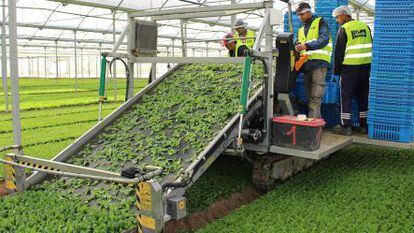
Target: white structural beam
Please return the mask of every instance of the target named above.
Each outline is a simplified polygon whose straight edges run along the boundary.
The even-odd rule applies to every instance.
[[[30,42],[28,46],[32,43],[31,41],[35,40],[44,41],[51,41],[70,42],[74,42],[74,38],[61,38],[42,36],[33,36],[21,35],[17,37],[20,40],[29,40]],[[79,39],[75,42],[81,43],[98,44],[103,43],[101,44],[112,45],[115,43],[111,40],[107,40],[89,39]],[[206,40],[202,40],[198,39],[193,41],[187,39],[188,42],[202,42]],[[172,45],[159,44],[156,46],[161,47],[167,47]],[[208,40],[211,41],[219,41],[222,39],[214,39],[212,40]],[[125,43],[121,43],[121,45],[127,45],[127,43],[123,42]],[[22,44],[21,44],[18,46],[26,46]],[[182,38],[180,37],[176,37],[180,39]],[[182,48],[180,47],[175,47],[178,48]],[[7,39],[8,35],[6,35]]]
[[[96,3],[92,3],[80,0],[48,0],[50,1],[59,2],[65,4],[72,4],[86,6],[101,8],[106,9],[113,9],[116,7],[104,4]],[[230,27],[230,28],[234,25],[223,22],[220,22],[220,20],[199,19],[189,19],[189,21],[200,23],[208,24],[211,25],[215,25],[225,27]],[[128,12],[135,11],[137,10],[132,8],[126,7],[118,7],[117,10],[119,11],[123,11]],[[259,28],[255,27],[248,26],[247,28],[250,30],[257,31],[258,29]]]
[[[369,0],[350,0],[349,2],[354,8],[359,9],[366,12],[369,16],[373,16],[375,13],[375,7],[369,4],[368,1]]]
[[[12,111],[13,133],[13,140],[15,145],[22,145],[21,131],[20,110],[19,83],[18,68],[17,34],[16,17],[17,19],[16,10],[16,0],[8,0],[9,10],[9,36],[10,36],[9,40],[10,46],[9,45],[10,61],[10,70],[11,82],[12,104]],[[16,150],[17,153],[20,154],[21,150]]]
[[[213,13],[216,11],[222,12],[222,11],[245,10],[256,10],[265,8],[265,3],[269,1],[265,1],[263,2],[252,3],[238,4],[232,4],[215,6],[191,7],[179,8],[175,9],[159,10],[145,10],[137,11],[129,13],[129,17],[151,17],[155,16],[176,15],[186,14],[199,13],[207,13],[205,12]]]
[[[7,57],[6,38],[6,11],[5,0],[3,0],[2,15],[2,22],[3,20],[2,27],[1,47],[2,55],[1,65],[2,69],[2,82],[5,99],[5,109],[8,113],[9,109],[9,99],[7,81]]]
[[[48,0],[50,1],[63,3],[61,4],[65,5],[72,4],[76,5],[80,5],[85,6],[94,7],[106,9],[114,10],[114,9],[122,11],[132,11],[137,9],[128,8],[120,6],[115,6],[113,5],[96,2],[85,1],[79,0]]]

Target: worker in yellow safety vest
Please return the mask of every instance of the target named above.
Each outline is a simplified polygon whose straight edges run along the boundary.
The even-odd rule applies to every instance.
[[[372,38],[371,31],[366,23],[352,19],[352,10],[347,6],[340,6],[333,11],[333,16],[341,26],[338,32],[336,41],[335,54],[334,74],[340,75],[341,99],[341,124],[332,129],[334,133],[345,135],[351,135],[352,131],[351,111],[353,97],[357,101],[359,112],[359,125],[354,125],[354,130],[359,133],[367,134],[368,99],[369,89],[369,83],[372,55]]]
[[[246,56],[247,52],[252,49],[255,41],[255,33],[252,31],[247,29],[247,23],[245,23],[242,19],[238,19],[234,24],[234,28],[236,31],[234,38],[236,42],[236,49],[235,49],[237,58],[238,57],[242,57]]]
[[[309,114],[307,115],[311,118],[320,118],[321,114],[320,110],[322,98],[324,96],[325,88],[325,79],[328,69],[330,66],[332,51],[332,41],[328,25],[322,18],[317,16],[312,13],[310,5],[307,3],[301,2],[296,10],[296,13],[304,25],[299,29],[297,37],[298,41],[295,47],[296,51],[300,54],[301,58],[298,61],[302,63],[298,66],[294,65],[298,72],[304,72],[304,80],[305,90],[308,102]]]

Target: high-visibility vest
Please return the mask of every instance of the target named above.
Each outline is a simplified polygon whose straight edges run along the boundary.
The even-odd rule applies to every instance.
[[[243,45],[245,45],[247,48],[252,49],[253,46],[255,41],[254,36],[255,38],[255,34],[253,31],[247,30],[247,32],[245,36],[239,36],[239,34],[237,33],[235,33],[234,38],[236,42],[236,47],[235,49],[236,55],[237,57],[237,52],[239,47]],[[243,38],[245,37],[249,39],[247,39]]]
[[[353,21],[349,21],[341,26],[345,30],[347,37],[347,41],[345,53],[344,60],[342,64],[347,65],[357,65],[370,64],[372,60],[372,40],[370,31],[368,27],[364,22],[352,20]]]
[[[315,19],[314,19],[309,29],[307,34],[305,36],[305,31],[304,27],[301,27],[298,32],[298,42],[302,44],[308,43],[317,40],[319,37],[319,27],[321,18],[319,17]],[[329,63],[331,62],[332,50],[332,39],[330,35],[329,37],[329,41],[328,45],[322,48],[323,49],[304,51],[304,50],[299,54],[305,54],[309,55],[308,60],[314,60],[314,59],[327,61]]]

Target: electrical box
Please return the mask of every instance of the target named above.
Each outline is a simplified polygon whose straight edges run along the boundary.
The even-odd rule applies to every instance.
[[[148,21],[136,20],[135,23],[135,47],[133,50],[134,55],[139,56],[155,56],[157,51],[157,39],[158,35],[157,28],[157,24],[154,22]]]
[[[167,200],[167,214],[171,216],[172,219],[178,220],[185,217],[187,213],[186,212],[186,198],[184,197],[175,197]]]

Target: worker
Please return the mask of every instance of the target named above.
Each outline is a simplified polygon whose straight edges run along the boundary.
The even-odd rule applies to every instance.
[[[243,57],[247,55],[248,51],[252,49],[255,41],[255,33],[252,31],[247,29],[247,23],[245,23],[242,19],[238,19],[234,24],[234,28],[236,31],[234,38],[236,42],[236,56],[239,57]]]
[[[307,96],[309,112],[308,117],[313,118],[320,118],[321,116],[320,110],[322,98],[324,94],[326,84],[325,79],[328,69],[330,66],[332,51],[332,42],[329,27],[322,17],[317,16],[312,13],[310,5],[304,2],[299,4],[296,13],[304,25],[299,29],[297,37],[298,41],[295,47],[296,51],[300,54],[301,58],[298,62],[303,62],[301,66],[295,66],[299,72],[304,72],[304,83]]]
[[[236,41],[235,41],[232,33],[227,33],[223,39],[223,44],[228,50],[229,57],[235,57],[236,55],[235,48],[236,50]]]
[[[342,135],[351,135],[352,131],[351,126],[351,106],[353,97],[355,96],[359,107],[359,127],[355,127],[355,131],[359,133],[367,134],[368,99],[370,74],[372,55],[372,36],[371,31],[366,23],[352,19],[352,14],[351,9],[347,6],[339,6],[332,13],[336,20],[341,26],[338,31],[335,51],[334,74],[340,75],[341,105],[341,124],[334,127],[333,132]]]

